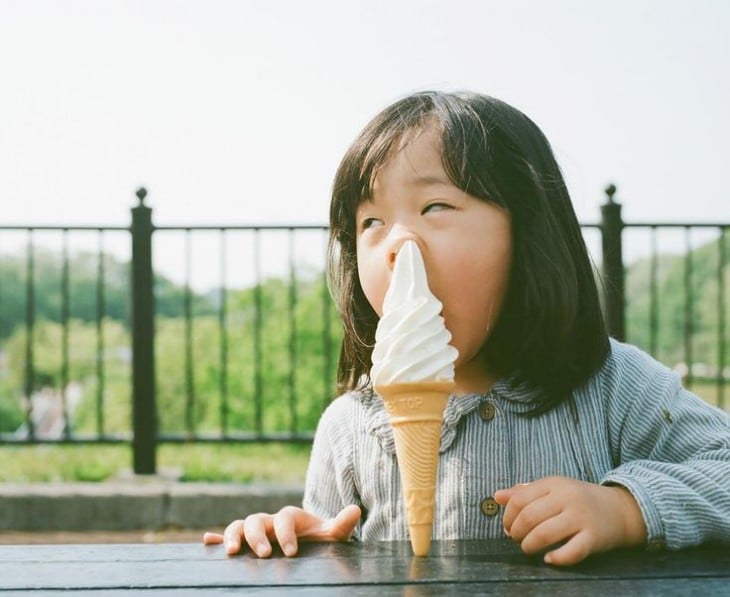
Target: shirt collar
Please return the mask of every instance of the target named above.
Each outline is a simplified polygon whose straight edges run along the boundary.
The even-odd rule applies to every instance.
[[[395,454],[395,445],[393,432],[389,417],[381,397],[375,393],[371,386],[355,392],[365,411],[365,421],[368,433],[374,436],[386,452],[391,454]],[[478,394],[454,395],[450,396],[444,411],[444,420],[442,425],[439,451],[442,453],[448,449],[455,439],[457,427],[462,418],[477,409],[494,392],[492,391],[488,394]]]

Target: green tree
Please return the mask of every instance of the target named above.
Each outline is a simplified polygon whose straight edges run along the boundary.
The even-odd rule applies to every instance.
[[[117,321],[128,327],[131,309],[130,296],[130,264],[107,254],[102,255],[103,271],[101,275],[98,253],[79,252],[69,256],[68,271],[68,318],[93,323],[99,316]],[[33,306],[35,319],[61,322],[63,318],[64,269],[62,256],[42,247],[36,247],[33,252]],[[24,326],[26,322],[29,262],[27,255],[7,255],[0,260],[0,340],[9,337],[18,326]],[[156,312],[164,317],[179,317],[183,315],[186,289],[161,275],[154,275]],[[198,314],[212,314],[215,309],[213,302],[207,297],[191,292],[190,296],[193,307]],[[103,306],[99,301],[103,296]]]
[[[229,430],[257,432],[257,409],[260,413],[263,432],[312,431],[326,402],[335,395],[335,364],[342,336],[338,317],[322,279],[304,277],[297,280],[294,294],[284,280],[271,279],[256,287],[228,293],[226,303],[227,322],[223,331],[216,316],[195,317],[192,327],[192,358],[185,354],[186,323],[180,319],[158,319],[156,334],[158,394],[161,415],[160,424],[163,431],[184,430],[190,422],[200,431],[216,434],[222,425],[222,333],[227,347],[226,416]],[[256,395],[256,374],[261,378],[261,395]],[[257,370],[256,359],[257,339],[261,358]],[[256,316],[257,300],[261,306],[260,316]],[[325,317],[331,334],[326,335]]]
[[[626,291],[627,317],[627,334],[629,341],[647,350],[651,350],[651,330],[652,308],[656,322],[656,358],[670,365],[685,360],[685,332],[691,346],[693,363],[704,363],[713,367],[718,366],[718,351],[720,311],[719,288],[720,247],[717,239],[694,250],[685,256],[661,255],[656,260],[656,294],[652,307],[651,284],[651,260],[645,259],[634,263],[627,271]],[[725,299],[724,314],[727,329],[730,323],[730,276],[723,274],[723,287]]]
[[[80,403],[71,415],[71,427],[77,433],[96,433],[98,406],[102,409],[104,417],[103,433],[128,433],[130,417],[130,391],[129,332],[119,323],[106,318],[102,323],[101,330],[105,349],[99,354],[97,350],[99,339],[97,327],[75,319],[68,323],[68,381],[78,383],[82,391]],[[14,431],[24,419],[27,332],[26,328],[19,328],[3,345],[3,363],[0,369],[0,408],[2,412],[0,431],[7,432]],[[32,390],[37,391],[46,388],[62,389],[63,347],[63,328],[58,323],[42,319],[33,326],[33,369]]]

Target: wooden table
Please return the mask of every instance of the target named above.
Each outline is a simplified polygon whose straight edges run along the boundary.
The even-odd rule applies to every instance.
[[[227,558],[221,546],[204,547],[200,544],[168,544],[0,546],[0,595],[69,595],[68,589],[82,591],[87,595],[118,595],[125,592],[152,595],[240,595],[242,589],[261,594],[292,593],[315,595],[327,594],[365,595],[479,594],[512,593],[520,595],[601,595],[730,595],[730,546],[710,546],[678,552],[630,550],[595,556],[571,569],[546,566],[540,558],[523,555],[513,543],[506,541],[436,542],[427,558],[413,558],[409,543],[304,544],[296,558],[285,558],[279,553],[264,561],[245,554]]]

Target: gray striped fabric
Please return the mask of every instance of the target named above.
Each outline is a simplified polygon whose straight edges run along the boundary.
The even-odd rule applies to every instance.
[[[498,382],[487,395],[452,396],[447,406],[443,424],[433,538],[441,540],[503,537],[502,509],[481,506],[498,489],[552,475],[564,476],[596,483],[622,485],[632,493],[641,508],[648,530],[647,541],[675,549],[711,540],[730,541],[730,417],[681,387],[679,376],[637,348],[611,340],[611,352],[600,372],[564,404],[537,418],[519,416],[529,406],[529,393],[511,387],[508,381]],[[381,398],[371,392],[349,393],[333,401],[321,418],[314,441],[304,496],[304,509],[328,519],[350,503],[362,506],[364,515],[357,533],[361,540],[404,540],[408,537],[392,432]],[[494,416],[479,416],[486,402],[495,406]]]

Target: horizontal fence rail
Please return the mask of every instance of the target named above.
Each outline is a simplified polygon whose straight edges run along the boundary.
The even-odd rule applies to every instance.
[[[287,225],[153,226],[151,209],[144,204],[145,192],[140,188],[131,226],[0,226],[0,444],[69,443],[132,443],[135,473],[154,473],[156,446],[162,442],[310,442],[320,413],[335,394],[335,371],[342,331],[326,282],[327,226]],[[633,342],[683,374],[685,385],[721,408],[725,408],[725,386],[730,376],[726,353],[727,223],[624,223],[610,186],[600,223],[582,225],[589,252],[601,267],[599,277],[608,327],[613,336]],[[172,262],[181,264],[178,270],[167,275]]]

